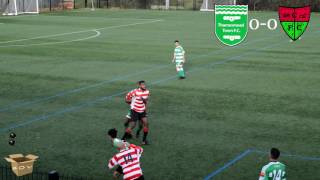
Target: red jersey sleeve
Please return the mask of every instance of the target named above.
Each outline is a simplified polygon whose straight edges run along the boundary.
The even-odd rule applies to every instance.
[[[125,98],[125,99],[127,102],[132,100],[132,98],[134,95],[134,91],[130,91],[129,94],[128,92]]]

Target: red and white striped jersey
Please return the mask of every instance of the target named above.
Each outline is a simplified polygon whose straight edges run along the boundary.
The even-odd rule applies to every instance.
[[[110,159],[109,162],[108,166],[110,169],[117,165],[119,165],[122,167],[124,175],[123,178],[125,180],[134,180],[142,176],[142,171],[140,165],[140,158],[142,154],[143,150],[141,147],[137,146],[131,144],[129,148],[127,149],[122,150]]]
[[[131,109],[135,111],[140,113],[145,111],[146,107],[146,105],[143,100],[147,100],[150,94],[148,89],[143,90],[140,88],[138,88],[131,91],[126,95],[126,99],[130,101],[131,99]]]

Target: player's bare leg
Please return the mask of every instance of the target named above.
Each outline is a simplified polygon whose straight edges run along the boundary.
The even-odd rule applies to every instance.
[[[144,117],[141,119],[143,124],[143,129],[144,135],[143,136],[142,145],[148,145],[147,137],[149,129],[148,128],[148,124],[147,117]]]

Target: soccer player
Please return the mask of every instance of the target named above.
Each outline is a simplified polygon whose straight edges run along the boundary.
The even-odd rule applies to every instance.
[[[279,162],[278,159],[280,155],[280,151],[276,148],[272,148],[270,151],[270,162],[262,168],[261,172],[260,173],[259,180],[286,180],[286,169],[285,165]]]
[[[143,150],[140,146],[130,145],[129,143],[122,141],[118,139],[114,139],[114,146],[118,148],[120,152],[113,156],[109,161],[108,167],[111,169],[117,165],[120,165],[122,169],[122,173],[124,174],[123,179],[126,180],[144,180],[144,178],[140,165],[140,158],[143,152]]]
[[[180,44],[178,40],[175,40],[175,46],[176,46],[174,50],[174,54],[173,56],[172,63],[175,63],[176,65],[176,70],[178,73],[179,78],[181,79],[185,79],[185,73],[183,67],[183,66],[186,61],[185,56],[185,52],[183,48]]]
[[[131,91],[127,94],[125,99],[127,103],[130,103],[131,111],[131,117],[132,121],[130,122],[129,127],[126,128],[125,133],[122,139],[125,140],[129,137],[132,136],[131,133],[135,126],[137,121],[141,121],[143,125],[143,136],[142,145],[146,145],[148,144],[147,137],[149,129],[148,130],[147,111],[147,102],[150,95],[150,91],[146,89],[146,85],[144,80],[142,80],[138,82],[138,88]]]
[[[117,137],[117,130],[114,128],[108,130],[108,135],[113,145],[114,146],[118,141],[119,143],[119,139]],[[123,174],[123,170],[121,166],[118,165],[118,166],[114,172],[113,175],[114,178],[116,179],[121,175]]]

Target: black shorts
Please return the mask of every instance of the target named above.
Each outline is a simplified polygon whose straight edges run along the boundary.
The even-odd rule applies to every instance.
[[[124,175],[123,170],[121,166],[118,166],[116,170],[118,173],[123,175],[123,173]],[[135,180],[144,180],[144,176],[143,175],[141,176]]]
[[[123,170],[121,166],[119,165],[116,170],[116,172],[120,173],[118,174],[123,174]]]
[[[132,121],[137,122],[135,121],[142,120],[142,118],[147,117],[147,116],[146,112],[144,112],[140,113],[135,111],[131,109],[131,117]]]
[[[134,180],[144,180],[144,176],[143,175],[138,178]]]

